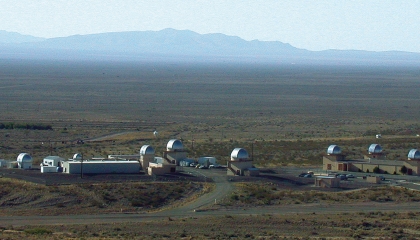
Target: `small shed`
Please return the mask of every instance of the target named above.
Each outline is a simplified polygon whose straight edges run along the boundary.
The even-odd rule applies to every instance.
[[[198,164],[203,165],[209,167],[207,166],[212,165],[216,164],[216,159],[215,157],[211,157],[207,156],[208,157],[200,157],[198,160]]]
[[[375,183],[377,184],[381,182],[381,178],[376,176],[367,176],[366,179],[367,182],[371,183]]]
[[[3,159],[0,159],[0,167],[7,167],[7,161]]]
[[[340,179],[333,176],[316,176],[315,179],[315,186],[319,187],[330,188],[336,188],[340,187]]]

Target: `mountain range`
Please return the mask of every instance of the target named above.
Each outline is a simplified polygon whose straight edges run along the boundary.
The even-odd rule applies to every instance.
[[[160,31],[117,32],[82,35],[75,35],[67,37],[49,38],[40,38],[13,32],[0,31],[0,59],[61,59],[110,60],[190,61],[272,62],[278,63],[331,64],[381,64],[416,65],[420,64],[420,54],[416,53],[392,51],[384,52],[376,52],[352,50],[339,50],[311,51],[294,47],[289,44],[276,41],[247,41],[238,37],[221,34],[200,34],[187,30],[164,29]]]

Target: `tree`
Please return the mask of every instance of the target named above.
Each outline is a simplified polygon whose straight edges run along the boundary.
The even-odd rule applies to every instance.
[[[377,165],[373,170],[374,173],[380,173],[381,171],[379,167]]]
[[[402,174],[406,174],[408,170],[406,166],[402,166],[400,170],[400,171]]]

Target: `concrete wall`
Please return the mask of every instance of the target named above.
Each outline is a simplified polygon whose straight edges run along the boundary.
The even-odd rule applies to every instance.
[[[148,175],[162,175],[164,174],[176,172],[176,165],[174,164],[162,164],[156,165],[152,163],[151,163],[149,168],[147,170]]]
[[[53,173],[58,172],[58,168],[57,170],[58,167],[54,166],[41,166],[41,173]]]
[[[148,154],[150,155],[142,155],[140,156],[140,160],[141,166],[144,171],[147,171],[148,168],[150,163],[154,161],[154,155],[152,154]]]
[[[364,172],[368,172],[373,173],[375,168],[375,167],[379,167],[380,171],[379,173],[385,173],[385,171],[389,174],[394,174],[395,171],[398,174],[401,167],[402,166],[394,165],[375,164],[367,163],[353,163],[352,166],[351,170],[355,172]]]
[[[179,165],[179,161],[184,159],[187,158],[187,152],[183,151],[165,151],[163,154],[163,158],[167,159],[172,163],[178,165]]]
[[[231,169],[234,171],[233,175],[239,175],[243,176],[246,169],[254,167],[253,166],[252,167],[253,163],[252,161],[229,161],[228,164],[228,172],[229,176],[232,172],[229,170]],[[235,173],[239,173],[240,174],[235,174]]]

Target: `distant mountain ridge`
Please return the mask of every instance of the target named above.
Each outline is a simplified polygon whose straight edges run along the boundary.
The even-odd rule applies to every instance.
[[[28,35],[24,35],[14,32],[10,32],[2,30],[0,30],[0,44],[10,44],[36,42],[44,41],[45,39],[46,38],[41,38]]]
[[[316,52],[295,48],[289,44],[276,41],[247,41],[235,36],[228,36],[220,33],[208,34],[200,34],[187,30],[164,29],[160,31],[143,31],[103,33],[44,39],[0,30],[0,58],[41,58],[45,59],[66,58],[75,59],[79,58],[90,59],[110,58],[124,60],[124,58],[130,59],[155,57],[160,58],[170,57],[175,60],[189,58],[205,60],[208,59],[228,59],[232,61],[276,61],[294,63],[319,63],[319,62],[344,64],[351,62],[370,63],[375,62],[420,64],[420,54],[405,52],[377,52],[361,51],[329,50]]]

